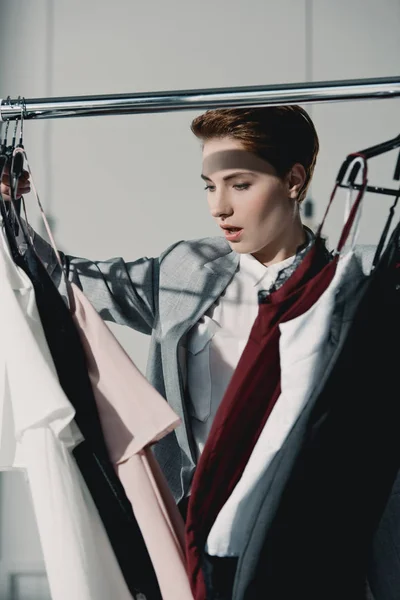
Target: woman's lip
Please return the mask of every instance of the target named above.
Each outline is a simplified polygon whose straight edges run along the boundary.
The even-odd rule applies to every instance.
[[[228,241],[237,241],[239,238],[243,230],[244,229],[239,229],[238,231],[230,232],[230,231],[225,229],[224,231],[225,237]]]

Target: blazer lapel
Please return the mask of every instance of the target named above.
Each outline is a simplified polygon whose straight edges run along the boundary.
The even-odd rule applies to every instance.
[[[188,436],[188,418],[184,398],[183,378],[179,363],[178,352],[179,344],[183,337],[196,323],[219,297],[232,279],[237,269],[239,262],[239,255],[232,251],[226,254],[193,269],[188,275],[186,282],[182,281],[182,289],[176,300],[175,304],[170,307],[162,319],[163,325],[163,333],[162,356],[165,373],[164,379],[167,396],[170,400],[170,405],[182,420],[182,425],[175,430],[179,445],[191,460],[196,463],[193,441]]]

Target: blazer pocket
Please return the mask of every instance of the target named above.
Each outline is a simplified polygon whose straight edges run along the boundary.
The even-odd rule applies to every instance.
[[[205,315],[200,323],[197,324],[188,339],[187,344],[188,353],[187,360],[188,391],[189,401],[188,411],[191,416],[202,422],[206,422],[210,418],[211,410],[212,386],[210,364],[210,349],[211,341],[219,327],[217,323]]]

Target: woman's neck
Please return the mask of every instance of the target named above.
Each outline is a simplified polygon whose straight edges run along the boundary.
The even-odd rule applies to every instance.
[[[293,227],[285,231],[285,235],[275,242],[255,253],[252,254],[257,260],[266,266],[282,261],[296,254],[298,248],[307,241],[307,235],[300,218],[293,221]]]

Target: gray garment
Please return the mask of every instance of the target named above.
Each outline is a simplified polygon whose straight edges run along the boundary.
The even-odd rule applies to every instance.
[[[79,286],[104,320],[126,325],[151,336],[151,340],[146,375],[151,384],[163,395],[182,420],[182,425],[155,445],[154,452],[167,480],[176,502],[188,493],[196,462],[196,454],[185,397],[185,338],[188,331],[220,296],[232,278],[238,267],[239,255],[232,251],[226,240],[220,237],[181,241],[171,246],[158,258],[142,258],[133,262],[125,262],[121,257],[105,261],[92,261],[82,258],[62,255],[69,279]],[[32,232],[35,247],[56,285],[63,291],[61,271],[51,246],[36,233]]]
[[[260,502],[254,511],[252,529],[246,544],[238,561],[233,592],[233,600],[243,600],[246,594],[246,590],[253,577],[259,555],[265,538],[279,504],[283,492],[302,444],[306,430],[309,416],[319,395],[327,380],[341,350],[367,280],[376,247],[370,246],[356,248],[356,255],[359,260],[358,274],[353,268],[346,274],[336,301],[331,323],[329,340],[322,355],[319,372],[324,373],[323,377],[317,382],[308,402],[305,406],[281,448],[275,456],[263,478],[263,492],[259,494]]]

